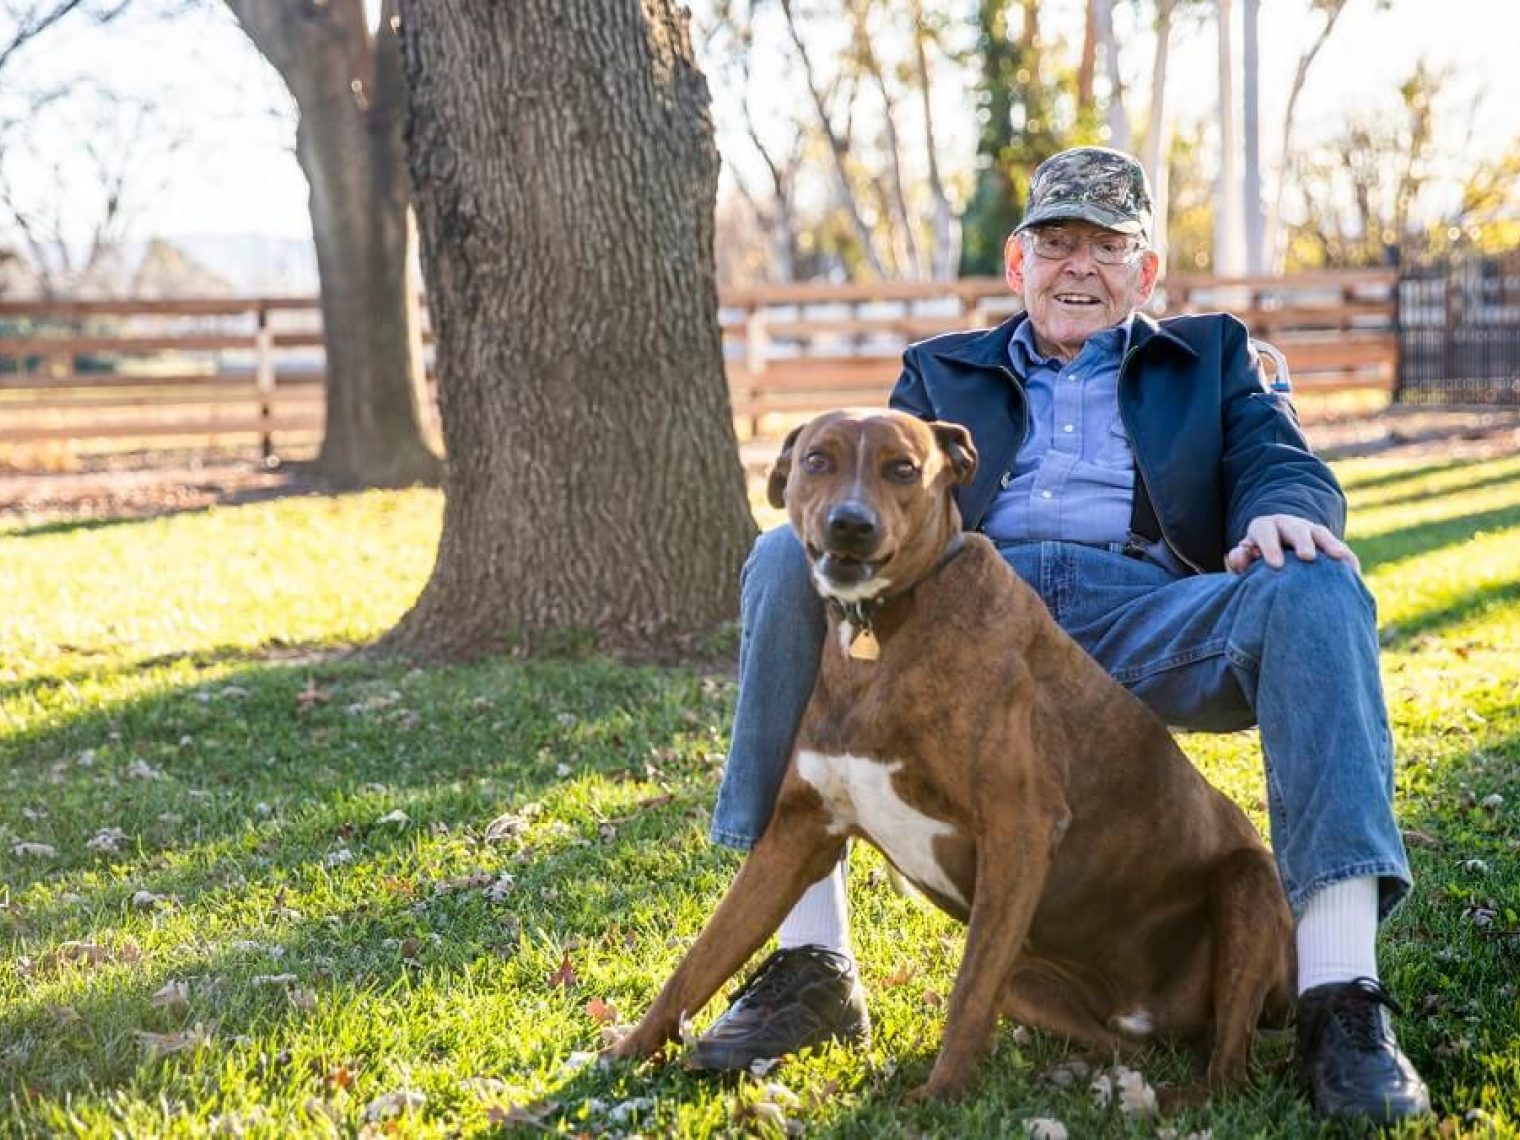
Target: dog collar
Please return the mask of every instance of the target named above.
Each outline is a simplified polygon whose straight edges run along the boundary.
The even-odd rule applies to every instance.
[[[847,623],[852,631],[846,651],[848,656],[857,660],[876,661],[880,655],[880,643],[875,631],[875,620],[887,606],[897,599],[911,593],[914,586],[898,593],[846,602],[833,598],[827,600],[828,611],[837,620]],[[957,531],[925,578],[931,577],[938,572],[965,547],[963,532]]]

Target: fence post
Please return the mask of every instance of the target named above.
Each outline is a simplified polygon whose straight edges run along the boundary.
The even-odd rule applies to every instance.
[[[766,371],[769,341],[763,304],[757,302],[746,316],[745,356],[749,407],[749,432],[752,439],[759,435],[761,414],[755,406],[762,394],[763,375]]]
[[[273,457],[272,426],[275,377],[273,354],[273,336],[270,324],[270,314],[267,304],[260,302],[257,309],[257,329],[255,337],[256,365],[256,388],[259,407],[260,441],[261,458],[267,465]]]

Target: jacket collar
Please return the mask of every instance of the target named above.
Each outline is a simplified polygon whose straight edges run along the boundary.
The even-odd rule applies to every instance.
[[[936,357],[977,367],[1005,371],[1009,366],[1009,346],[1015,331],[1027,318],[1027,314],[1021,312],[985,332],[963,336],[946,336],[943,347],[932,341],[924,347]],[[1199,354],[1192,346],[1143,312],[1136,312],[1130,334],[1129,351],[1151,351],[1164,346],[1174,348],[1194,358]]]

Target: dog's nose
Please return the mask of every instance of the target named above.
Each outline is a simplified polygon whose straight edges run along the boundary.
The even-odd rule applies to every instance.
[[[858,502],[846,502],[834,506],[827,515],[826,526],[830,543],[852,550],[868,549],[874,545],[878,532],[878,523],[874,513]]]

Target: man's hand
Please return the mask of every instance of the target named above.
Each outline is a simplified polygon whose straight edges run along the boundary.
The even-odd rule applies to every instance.
[[[1256,517],[1248,524],[1246,536],[1225,555],[1225,568],[1232,573],[1243,573],[1256,559],[1263,559],[1271,568],[1280,569],[1285,563],[1284,549],[1291,547],[1300,560],[1313,561],[1320,549],[1333,558],[1347,563],[1360,574],[1360,563],[1352,549],[1324,526],[1294,515],[1276,514]]]

